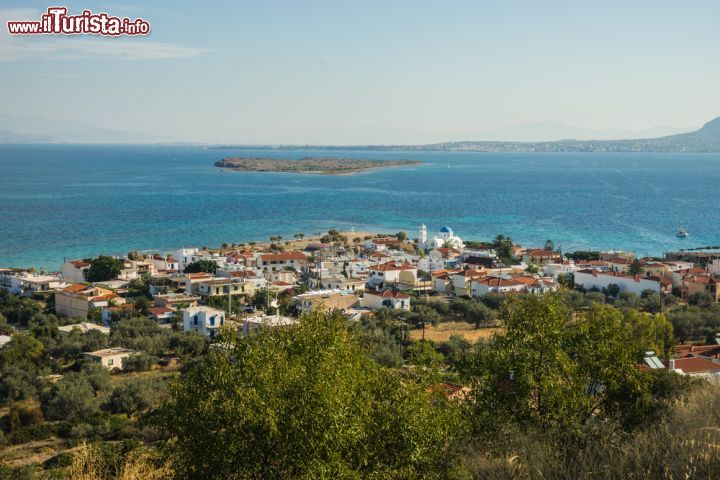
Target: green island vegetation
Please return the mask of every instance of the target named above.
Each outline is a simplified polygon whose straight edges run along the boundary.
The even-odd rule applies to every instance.
[[[306,157],[296,160],[256,157],[228,157],[215,163],[215,166],[235,171],[252,172],[270,172],[303,173],[330,175],[343,175],[359,173],[376,169],[420,165],[424,162],[412,160],[385,160],[352,158]]]
[[[676,342],[705,342],[720,329],[720,305],[699,294],[683,305],[673,296],[575,290],[568,278],[558,293],[514,295],[487,294],[478,299],[415,296],[410,311],[384,309],[352,322],[336,311],[304,314],[296,326],[264,329],[244,337],[228,327],[212,341],[174,326],[163,328],[137,310],[112,320],[109,335],[94,330],[62,332],[57,327],[76,321],[52,314],[52,298],[19,298],[0,290],[0,334],[16,331],[0,352],[0,479],[141,479],[419,478],[456,479],[713,478],[720,469],[720,386],[670,371],[639,368],[646,350],[668,356]],[[111,372],[85,358],[83,353],[109,347],[126,347],[141,353],[129,358],[123,370]],[[289,302],[280,298],[279,310],[291,315]],[[142,297],[145,291],[136,281],[134,292]],[[262,290],[252,302],[264,304]]]

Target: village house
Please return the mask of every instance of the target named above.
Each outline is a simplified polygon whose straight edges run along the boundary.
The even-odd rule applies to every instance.
[[[137,353],[136,351],[119,347],[114,347],[91,352],[83,353],[86,357],[101,365],[109,370],[122,370],[124,367],[124,360]]]
[[[472,282],[486,277],[487,273],[477,270],[463,270],[456,273],[450,274],[450,279],[452,282],[452,290],[456,296],[468,297],[472,296]]]
[[[101,319],[105,325],[109,325],[112,321],[117,320],[124,318],[128,318],[134,315],[136,310],[134,304],[130,303],[125,304],[110,306],[103,307],[101,311]]]
[[[254,287],[252,283],[233,278],[214,278],[212,279],[204,280],[197,283],[197,288],[196,292],[205,303],[211,298],[224,297],[226,298],[231,297],[240,299],[242,301],[247,301],[254,293]]]
[[[0,287],[8,290],[11,294],[26,297],[52,292],[64,288],[65,284],[58,276],[52,275],[42,275],[20,270],[8,269],[2,269],[0,272]]]
[[[342,311],[358,307],[359,303],[358,297],[354,294],[345,290],[335,289],[325,290],[313,291],[297,295],[293,297],[293,301],[299,308],[302,312],[306,312],[318,310],[324,311],[338,309]]]
[[[348,278],[341,276],[338,277],[333,277],[320,280],[317,282],[317,286],[322,289],[332,289],[343,290],[352,292],[365,290],[365,279],[360,279]]]
[[[150,307],[148,310],[148,317],[156,322],[160,324],[171,324],[175,322],[176,318],[176,309],[169,307]]]
[[[543,268],[543,273],[548,276],[556,278],[561,274],[567,275],[579,269],[573,261],[561,261],[559,262],[551,262],[546,264]]]
[[[172,255],[162,256],[158,254],[153,255],[151,260],[153,264],[154,268],[156,272],[174,272],[179,271],[180,267],[179,261],[175,259]]]
[[[382,308],[398,309],[405,310],[410,310],[410,296],[401,292],[393,290],[385,290],[383,291],[366,291],[362,300],[362,306],[374,310],[378,310]]]
[[[532,294],[543,294],[554,291],[558,288],[552,277],[539,277],[527,275],[514,276],[512,280],[517,283],[523,283],[524,287],[523,291]]]
[[[61,270],[61,274],[62,278],[71,283],[83,283],[87,281],[86,275],[92,264],[83,260],[71,260],[63,263]]]
[[[414,288],[417,283],[417,267],[406,262],[391,261],[383,264],[370,266],[368,269],[367,286],[371,289],[383,289],[393,287],[401,288],[406,287]]]
[[[98,287],[81,284],[73,284],[55,293],[55,312],[59,315],[77,318],[87,317],[96,309],[109,306],[112,301],[118,305],[124,304],[126,300],[109,290]]]
[[[628,273],[629,270],[635,259],[629,258],[623,258],[616,257],[605,260],[605,262],[608,267],[610,271],[621,273]]]
[[[384,251],[390,249],[400,249],[402,242],[396,238],[382,237],[378,237],[366,241],[364,244],[365,248],[374,251]]]
[[[304,270],[308,263],[308,259],[302,252],[296,251],[288,251],[290,252],[270,253],[261,254],[258,259],[258,268],[265,272],[270,272],[280,270],[287,270],[291,269],[299,272]]]
[[[683,279],[683,297],[687,299],[695,293],[708,293],[714,300],[716,302],[720,301],[720,278],[707,275],[694,275]]]
[[[262,316],[258,316],[248,317],[243,320],[242,327],[242,334],[247,335],[253,332],[259,331],[265,328],[272,328],[287,327],[295,325],[299,322],[298,321],[288,317],[277,315],[266,315]]]
[[[499,277],[486,277],[482,278],[476,278],[471,281],[471,296],[477,298],[491,292],[494,293],[515,293],[523,291],[525,288],[525,284],[521,282],[517,282],[511,279]]]
[[[455,248],[449,247],[440,247],[432,249],[427,256],[435,260],[452,260],[456,259],[460,257],[462,253],[461,251]]]
[[[522,256],[523,261],[528,265],[533,264],[542,267],[551,262],[555,263],[561,260],[561,255],[555,251],[544,249],[528,249]]]
[[[675,358],[663,362],[667,368],[681,374],[694,377],[699,377],[715,381],[720,381],[720,364],[716,363],[709,359],[704,357],[687,357],[685,358]]]
[[[153,296],[154,306],[176,308],[186,306],[192,307],[196,306],[201,297],[194,295],[190,295],[183,293],[166,293]]]
[[[205,336],[214,337],[220,329],[225,323],[225,312],[217,309],[205,306],[197,306],[187,308],[183,310],[183,327],[185,332],[196,331]]]
[[[659,293],[666,291],[671,287],[671,281],[667,279],[663,279],[656,277],[646,277],[626,275],[615,272],[603,272],[595,270],[579,270],[574,273],[575,285],[583,287],[587,290],[596,289],[601,291],[606,288],[611,284],[617,285],[621,292],[630,292],[640,295],[646,290],[650,290]]]
[[[452,275],[459,272],[455,270],[440,270],[431,272],[433,285],[432,290],[441,294],[449,294],[454,293]]]
[[[242,252],[234,252],[227,255],[226,260],[226,265],[240,265],[244,266],[248,268],[252,268],[256,266],[256,256],[253,252],[249,251],[244,251]]]
[[[110,328],[100,325],[92,323],[86,322],[81,322],[76,324],[66,325],[58,327],[59,332],[68,334],[74,331],[81,333],[86,333],[90,331],[97,331],[103,334],[108,335],[110,334]]]

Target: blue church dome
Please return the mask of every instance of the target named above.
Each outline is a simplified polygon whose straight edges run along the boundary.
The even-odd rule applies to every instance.
[[[453,232],[451,228],[447,226],[443,226],[440,230],[440,233],[447,233],[452,234]]]

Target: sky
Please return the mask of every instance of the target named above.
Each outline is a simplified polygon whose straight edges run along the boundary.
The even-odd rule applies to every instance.
[[[528,1],[285,0],[196,2],[175,0],[65,2],[71,14],[87,10],[149,20],[153,32],[147,37],[47,36],[10,37],[4,23],[9,20],[36,20],[52,3],[0,0],[0,115],[39,117],[59,125],[72,124],[136,132],[167,141],[252,144],[388,144],[475,140],[511,126],[550,122],[587,129],[638,132],[654,127],[696,128],[720,114],[719,1],[612,0]]]

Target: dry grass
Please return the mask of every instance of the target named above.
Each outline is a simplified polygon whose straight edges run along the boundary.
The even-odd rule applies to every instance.
[[[71,466],[67,469],[66,478],[77,480],[102,480],[113,478],[120,480],[161,480],[173,477],[173,469],[168,461],[159,461],[158,457],[150,450],[143,448],[135,450],[128,455],[115,473],[108,471],[107,467],[100,457],[98,451],[91,446],[83,445],[76,450]]]
[[[499,440],[504,446],[501,452],[490,453],[478,448],[465,458],[466,465],[475,478],[492,480],[509,478],[528,479],[592,480],[599,479],[720,479],[720,385],[699,385],[685,399],[674,404],[664,419],[632,433],[626,434],[618,431],[608,424],[597,432],[583,449],[571,444],[559,449],[552,448],[542,432],[517,432]]]
[[[5,463],[9,466],[16,467],[27,465],[34,463],[41,463],[61,453],[72,451],[72,449],[67,448],[66,444],[63,440],[56,438],[47,439],[29,442],[17,445],[6,446],[0,450],[0,461]]]
[[[439,324],[435,327],[428,325],[425,329],[425,339],[440,343],[445,342],[453,335],[461,335],[468,341],[474,343],[483,340],[487,340],[500,329],[491,327],[481,328],[475,328],[473,325],[466,322],[445,322]],[[410,331],[410,336],[412,340],[418,340],[422,338],[423,334],[422,329],[414,329]]]

